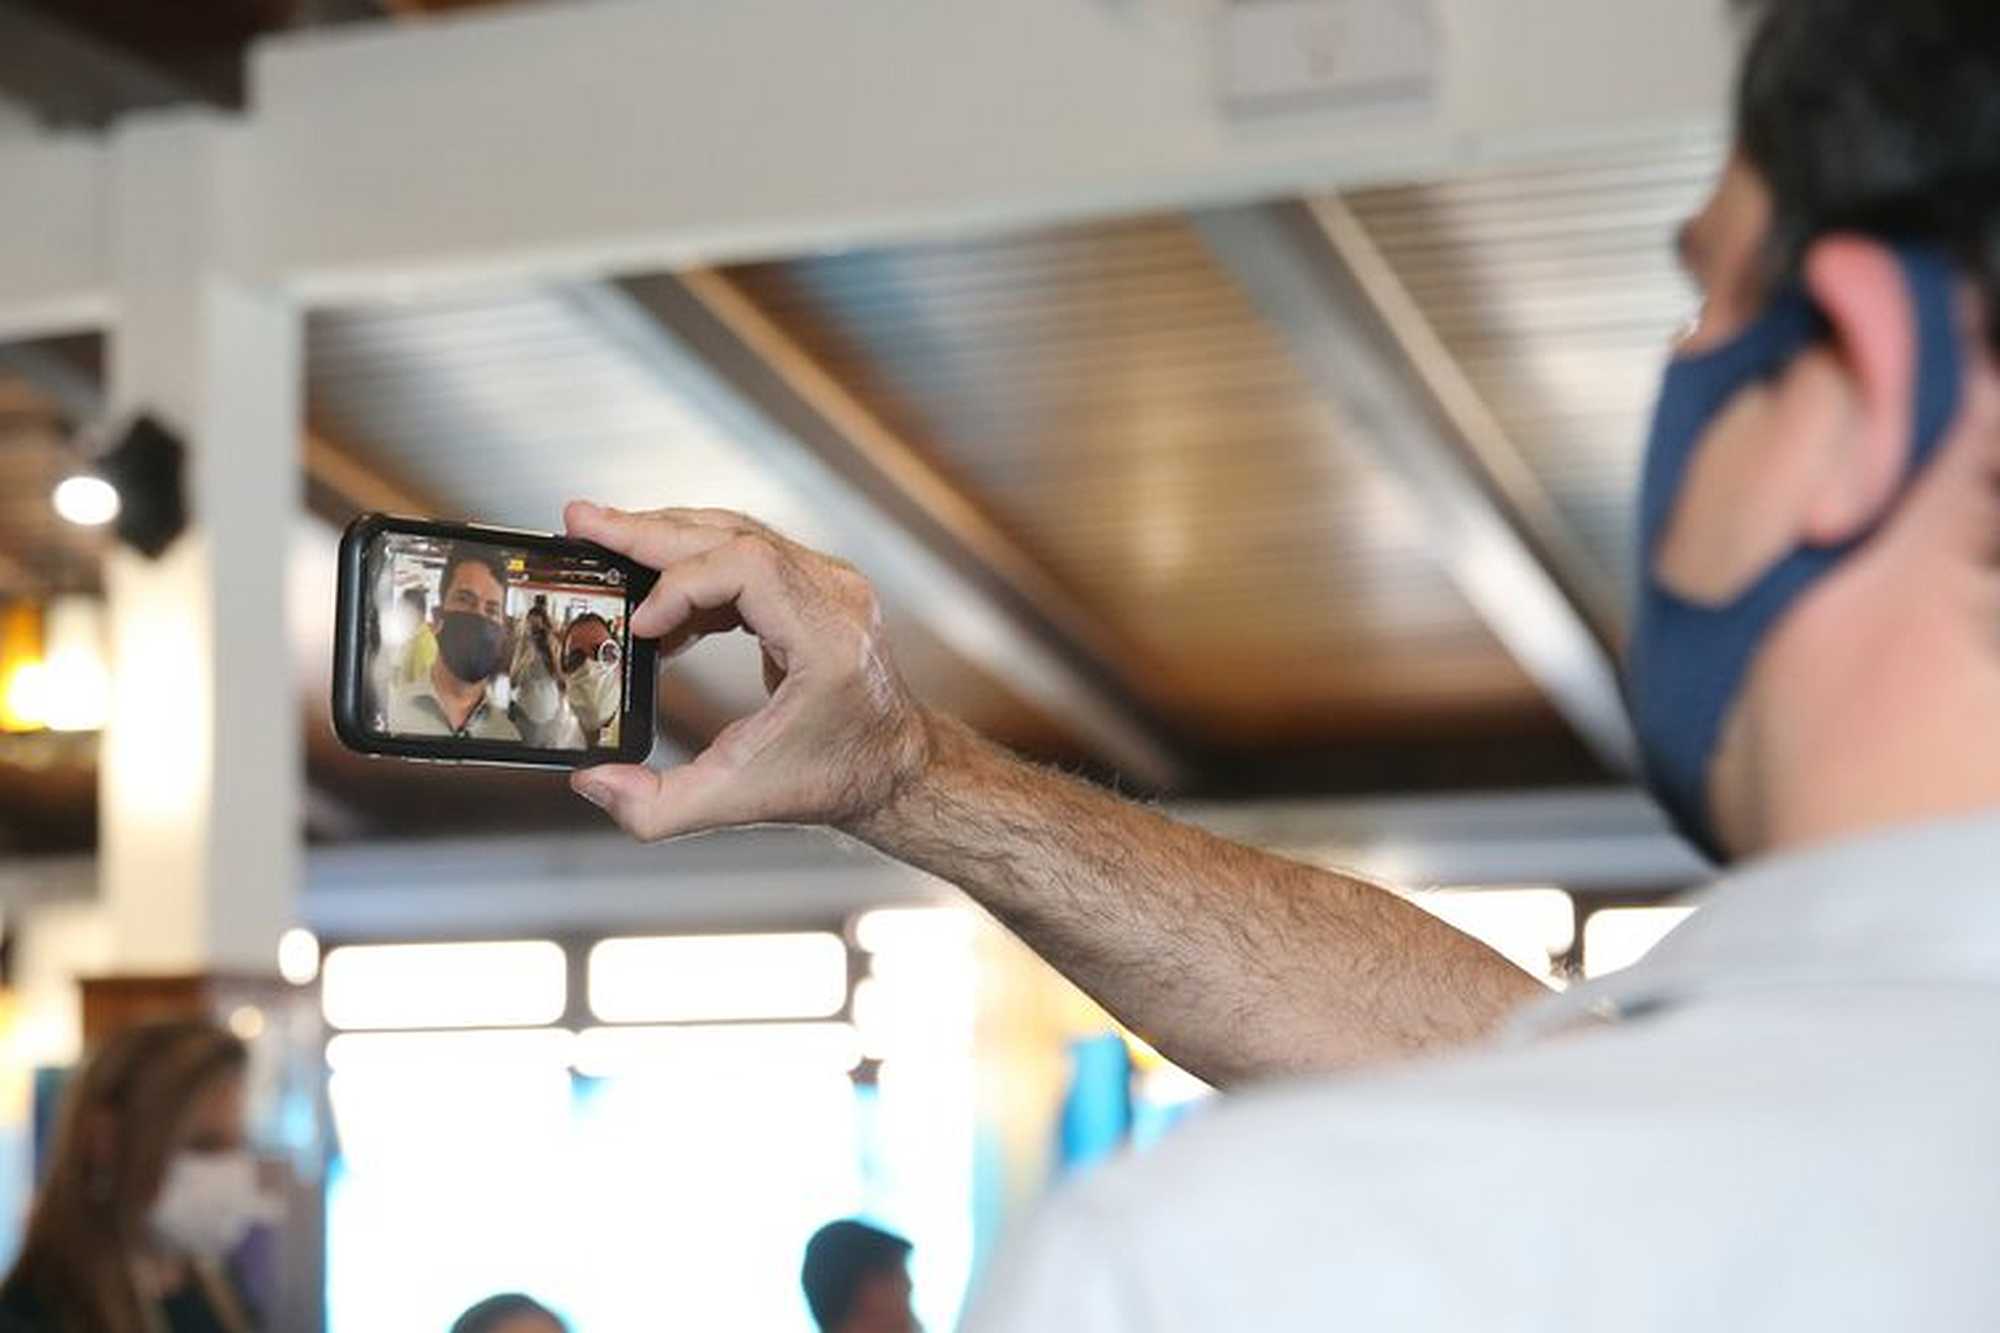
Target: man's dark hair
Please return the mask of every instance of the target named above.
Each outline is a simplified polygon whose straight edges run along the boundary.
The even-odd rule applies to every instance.
[[[482,1300],[462,1313],[451,1327],[450,1333],[489,1333],[508,1319],[526,1315],[537,1315],[549,1319],[558,1330],[566,1327],[555,1313],[528,1296],[518,1293],[505,1293]]]
[[[901,1270],[913,1248],[909,1240],[855,1220],[840,1220],[822,1227],[808,1242],[800,1279],[812,1314],[823,1333],[831,1333],[851,1314],[857,1291],[865,1278]]]
[[[476,544],[460,543],[447,548],[445,562],[439,585],[439,600],[441,604],[451,589],[456,572],[462,567],[470,565],[481,566],[490,572],[504,592],[508,585],[509,579],[505,564],[498,552],[491,548]]]
[[[1737,141],[1773,190],[1775,213],[1770,260],[1778,277],[1794,277],[1811,241],[1830,232],[1852,230],[1894,240],[1918,240],[1941,247],[1977,282],[1992,311],[2000,316],[2000,0],[1733,0],[1754,25],[1737,89]],[[2000,348],[2000,320],[1992,335]]]

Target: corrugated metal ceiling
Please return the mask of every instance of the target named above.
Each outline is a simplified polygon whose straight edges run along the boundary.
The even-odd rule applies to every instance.
[[[1320,744],[1347,736],[1550,727],[1548,707],[1431,559],[1412,505],[1340,433],[1280,345],[1179,217],[1157,217],[741,268],[731,276],[824,367],[956,483],[1089,608],[1163,667],[1139,684],[1147,703],[1195,734],[1235,746]],[[1718,161],[1714,145],[1683,144],[1654,152],[1349,196],[1352,207],[1599,561],[1623,573],[1641,428],[1668,338],[1693,304],[1667,247],[1674,224],[1696,204]],[[319,427],[468,515],[539,528],[556,524],[562,499],[578,493],[628,505],[713,504],[755,512],[807,541],[841,549],[812,506],[627,359],[556,290],[519,289],[315,314],[310,326],[311,395]],[[1063,748],[1059,730],[927,634],[914,606],[896,614],[917,683],[993,728],[1050,753]],[[754,705],[756,673],[738,660],[690,667],[731,711]]]
[[[1151,218],[992,240],[825,257],[738,270],[737,279],[828,368],[974,497],[1092,607],[1167,668],[1153,703],[1216,741],[1276,743],[1400,725],[1437,726],[1538,707],[1534,690],[1435,567],[1410,506],[1348,446],[1270,332],[1181,218]]]
[[[1698,206],[1722,159],[1718,144],[1691,142],[1529,170],[1487,174],[1457,182],[1352,194],[1347,201],[1590,549],[1625,585],[1630,575],[1633,492],[1646,419],[1668,344],[1696,309],[1696,294],[1674,264],[1671,241],[1676,228]]]

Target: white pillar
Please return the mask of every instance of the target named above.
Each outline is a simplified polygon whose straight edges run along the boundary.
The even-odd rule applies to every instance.
[[[156,562],[122,549],[106,562],[115,694],[100,765],[100,842],[103,897],[114,919],[115,968],[122,973],[274,971],[276,939],[294,915],[301,869],[299,711],[284,602],[289,535],[298,510],[302,364],[300,315],[274,286],[257,280],[241,242],[260,203],[248,183],[240,130],[210,113],[175,113],[128,124],[114,142],[108,242],[116,313],[109,344],[109,394],[117,414],[150,411],[184,439],[191,528]]]

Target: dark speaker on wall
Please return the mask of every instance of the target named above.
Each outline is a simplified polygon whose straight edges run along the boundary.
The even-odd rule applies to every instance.
[[[114,528],[120,540],[150,558],[158,558],[186,527],[188,518],[183,483],[185,449],[180,439],[152,415],[141,415],[131,424],[116,445],[96,461],[96,470],[118,490],[121,504]]]

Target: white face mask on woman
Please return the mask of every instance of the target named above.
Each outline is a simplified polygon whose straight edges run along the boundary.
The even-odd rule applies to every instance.
[[[601,729],[617,716],[622,700],[622,680],[616,663],[594,661],[587,663],[569,678],[568,687],[569,702],[581,726],[588,730]]]
[[[197,1259],[218,1260],[234,1252],[257,1223],[277,1220],[281,1212],[277,1201],[260,1193],[256,1162],[246,1150],[222,1152],[180,1152],[170,1160],[163,1184],[150,1216],[151,1229],[162,1244],[178,1254]]]

